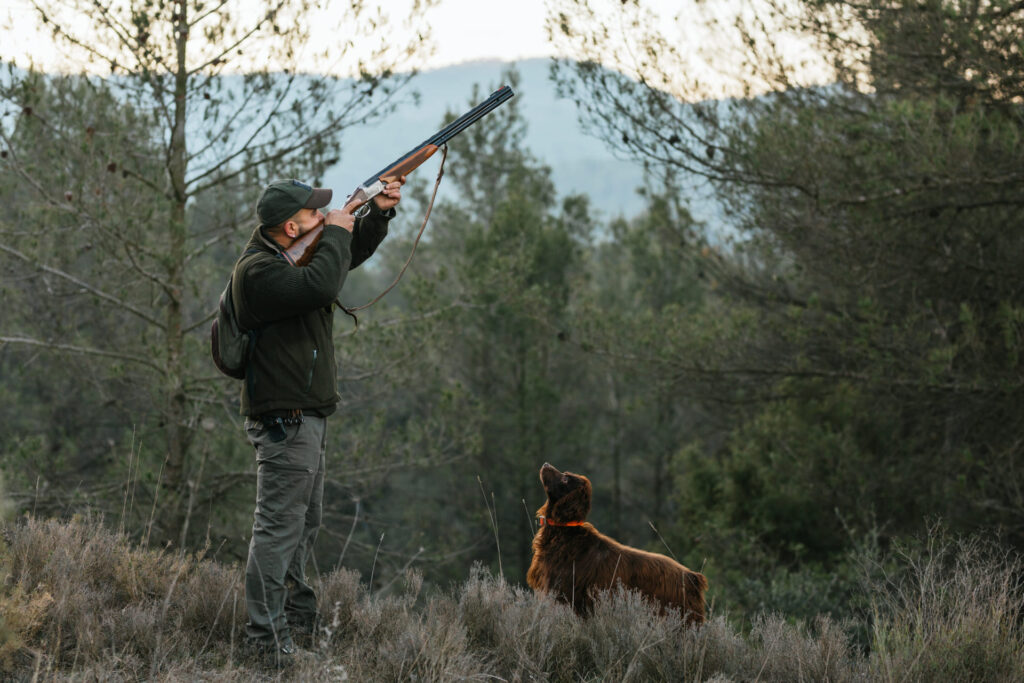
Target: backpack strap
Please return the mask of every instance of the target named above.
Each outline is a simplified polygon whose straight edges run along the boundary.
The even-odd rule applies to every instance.
[[[253,247],[248,249],[241,255],[236,263],[231,275],[232,283],[232,298],[235,305],[235,315],[241,327],[243,322],[238,314],[237,302],[245,297],[235,297],[233,287],[233,278],[241,263],[250,255],[258,253],[266,253],[264,250],[257,247]],[[240,293],[244,293],[244,284],[240,284]],[[263,326],[257,326],[251,329],[259,329]],[[274,255],[280,258],[280,253]],[[247,304],[245,309],[249,310]]]
[[[253,370],[251,361],[258,341],[266,325],[262,325],[246,330],[248,341],[246,369],[245,375],[246,389],[251,403],[254,394],[255,374]],[[238,262],[255,253],[264,252],[261,248],[254,247],[246,250],[240,258]],[[284,258],[281,252],[279,251],[274,255],[279,258]],[[236,309],[236,319],[238,318]],[[234,273],[231,274],[233,279]]]

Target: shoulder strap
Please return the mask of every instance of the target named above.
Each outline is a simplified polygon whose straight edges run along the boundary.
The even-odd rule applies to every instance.
[[[244,378],[248,395],[252,400],[255,378],[252,366],[251,360],[254,354],[255,348],[265,326],[258,326],[250,329],[247,328],[245,332],[248,339],[247,360]],[[245,250],[236,265],[236,269],[250,255],[264,251],[256,246]],[[234,297],[233,286],[233,280],[235,273],[233,269],[229,282],[229,286],[232,290],[232,304],[234,306],[239,297]],[[233,312],[238,323],[241,327],[241,321],[236,308]],[[240,295],[242,285],[240,283]]]
[[[252,247],[243,252],[236,263],[231,276],[232,280],[237,271],[244,275],[244,269],[248,266],[251,259],[243,265],[243,263],[249,256],[259,253],[270,253],[257,247]],[[242,325],[241,317],[238,314],[237,304],[240,300],[244,308],[249,311],[248,304],[244,296],[244,285],[240,280],[239,287],[239,296],[234,296],[233,282],[230,283],[232,287],[232,297],[233,301],[236,305],[235,314],[236,320]],[[277,258],[283,258],[280,252],[273,254]],[[264,326],[256,326],[251,328],[258,331]]]

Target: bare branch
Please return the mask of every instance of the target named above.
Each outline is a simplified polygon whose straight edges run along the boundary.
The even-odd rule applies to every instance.
[[[236,151],[221,158],[219,162],[210,167],[197,176],[189,179],[189,185],[214,174],[229,164],[237,157],[252,151],[252,144],[263,131],[273,123],[278,108],[290,92],[295,79],[294,74],[288,78],[287,84],[282,90],[271,108],[272,112],[242,144],[238,145]],[[233,116],[224,125],[222,130],[227,131],[231,125],[246,108],[249,101],[255,97],[255,92],[251,92],[237,108]],[[217,137],[211,135],[211,141],[200,153],[204,152],[212,146]],[[210,185],[210,184],[192,192],[197,194]],[[190,159],[196,156],[192,155]]]
[[[211,247],[228,239],[235,236],[233,231],[225,231],[206,240],[194,249],[186,256],[185,260],[186,264],[190,262],[195,258],[199,256]]]
[[[179,298],[176,294],[173,288],[166,280],[162,279],[146,270],[137,260],[133,252],[132,244],[124,241],[124,251],[136,272],[160,287],[171,300],[177,301]]]
[[[229,0],[221,0],[220,2],[213,6],[207,11],[199,15],[195,18],[188,22],[188,27],[190,30],[210,16],[219,12],[222,8],[228,4]]]
[[[119,298],[107,292],[102,291],[78,278],[61,270],[38,262],[25,254],[1,243],[0,250],[5,252],[40,270],[57,276],[72,283],[93,294],[101,299],[133,314],[151,324],[161,329],[165,328],[164,324],[146,312]]]
[[[165,370],[148,358],[124,353],[74,345],[51,342],[24,337],[14,337],[0,336],[0,344],[19,344],[40,347],[56,351],[104,357],[133,362],[147,366],[163,374]]]
[[[204,146],[187,156],[190,162],[194,159],[201,158],[223,138],[231,129],[234,123],[239,119],[241,115],[249,109],[250,102],[255,98],[257,93],[254,90],[245,95],[244,99],[236,106],[234,112],[225,121],[217,133],[207,135],[208,141]],[[266,126],[269,120],[262,125]],[[276,104],[280,104],[280,98]]]
[[[214,307],[214,309],[201,319],[183,328],[182,334],[186,334],[199,327],[207,323],[212,321],[217,314],[217,307]]]
[[[111,67],[112,70],[118,66],[118,61],[114,58],[109,57],[93,47],[85,43],[66,31],[60,26],[47,21],[53,25],[53,33],[69,43],[83,50],[88,54]],[[43,10],[37,3],[33,3],[34,7],[39,11],[40,15],[45,18],[46,14]]]
[[[370,330],[377,328],[383,328],[392,327],[414,323],[434,318],[455,309],[482,309],[488,307],[480,304],[472,304],[460,301],[456,301],[446,306],[418,314],[377,322],[370,322],[364,325],[365,329]],[[338,336],[342,338],[354,335],[357,332],[354,329],[348,332],[343,333]]]
[[[169,67],[161,60],[159,56],[137,39],[130,38],[130,29],[114,17],[105,3],[97,1],[93,4],[99,11],[107,28],[120,40],[122,44],[135,59],[139,66],[145,69],[146,65],[140,57],[140,51],[148,60],[149,64],[155,63],[165,70]]]
[[[187,75],[190,77],[208,67],[222,61],[224,57],[236,49],[260,31],[267,22],[271,20],[277,10],[284,6],[284,2],[280,2],[274,9],[268,10],[256,24],[232,43],[227,46],[213,57],[202,64],[187,72]]]
[[[11,141],[4,131],[0,127],[0,137],[4,142],[8,152],[10,163],[14,166],[17,173],[24,180],[29,183],[46,204],[61,211],[68,213],[75,213],[75,209],[67,204],[53,200],[51,193],[46,191],[42,184],[26,171],[20,162],[19,156],[15,151],[16,147]]]

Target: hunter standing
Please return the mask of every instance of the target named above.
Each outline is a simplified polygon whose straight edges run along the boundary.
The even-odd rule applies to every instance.
[[[295,653],[294,635],[312,635],[318,617],[316,595],[306,580],[305,568],[321,522],[325,465],[326,421],[338,402],[336,363],[332,339],[333,306],[349,271],[370,257],[384,238],[400,197],[401,182],[393,182],[370,202],[368,214],[356,219],[351,206],[322,213],[332,197],[332,190],[312,187],[295,179],[270,183],[257,201],[259,223],[234,269],[232,291],[236,315],[242,327],[259,332],[247,366],[241,401],[247,437],[255,448],[257,464],[257,498],[245,577],[249,641],[258,651],[274,654],[277,659]],[[280,254],[298,238],[321,224],[326,227],[314,254],[306,267],[294,267]]]

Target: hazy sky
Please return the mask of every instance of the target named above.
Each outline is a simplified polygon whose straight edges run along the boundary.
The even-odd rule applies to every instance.
[[[548,8],[555,0],[442,0],[427,15],[435,48],[434,54],[425,60],[406,65],[427,69],[483,59],[515,60],[553,55],[553,47],[548,43],[544,26]],[[729,70],[736,62],[720,44],[721,36],[712,34],[695,18],[700,12],[711,12],[727,26],[737,13],[760,16],[757,0],[642,0],[641,5],[660,15],[655,22],[676,45],[685,46],[684,54],[711,53],[711,59],[691,61],[685,73],[712,87],[704,96],[737,94],[744,79],[728,75]],[[49,31],[37,31],[37,19],[29,0],[0,0],[0,59],[13,59],[20,65],[26,65],[30,56],[43,69],[58,69],[56,54]],[[324,68],[344,76],[354,73],[355,55],[365,51],[384,35],[393,46],[403,44],[398,26],[408,17],[413,0],[364,0],[371,12],[379,9],[391,17],[394,28],[363,44],[356,38],[357,50],[339,53],[339,61]],[[321,50],[317,46],[329,45],[339,37],[330,31],[344,16],[350,0],[320,0],[325,8],[309,16],[309,49]],[[234,0],[254,14],[266,6],[265,0]],[[826,70],[819,75],[813,67],[805,71],[813,82],[825,82],[829,77]],[[349,23],[348,29],[358,36],[367,26]],[[794,54],[802,54],[804,47],[792,42]],[[613,13],[619,2],[606,0]],[[612,26],[612,39],[623,33]],[[628,65],[607,64],[616,68],[629,69]],[[228,66],[245,69],[244,62]]]
[[[429,12],[436,49],[435,55],[423,67],[443,66],[472,60],[494,58],[507,60],[550,55],[551,51],[544,33],[545,0],[441,0],[440,5]],[[46,66],[54,58],[49,33],[36,33],[37,19],[28,0],[4,0],[0,16],[0,58],[21,61],[31,54],[40,65]],[[396,18],[401,18],[411,4],[410,0],[368,1],[367,6],[379,6]],[[671,6],[680,4],[669,0],[655,0],[649,4],[656,6]],[[340,9],[348,3],[338,2],[333,4]]]
[[[551,49],[545,36],[544,25],[546,13],[544,0],[443,0],[433,12],[431,25],[437,50],[434,60],[438,66],[485,58],[516,59],[551,55]]]

